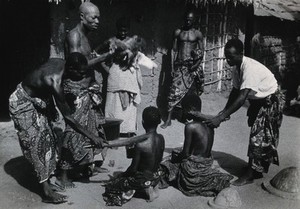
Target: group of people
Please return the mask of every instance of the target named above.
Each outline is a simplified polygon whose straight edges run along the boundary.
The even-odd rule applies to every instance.
[[[173,76],[169,99],[169,116],[161,128],[166,128],[171,125],[171,116],[175,106],[180,105],[183,111],[182,120],[185,124],[183,148],[174,150],[170,156],[163,158],[165,143],[164,136],[157,132],[157,128],[161,121],[161,115],[158,108],[151,106],[143,109],[142,124],[146,133],[136,137],[137,106],[141,100],[140,90],[142,85],[141,66],[152,69],[158,66],[141,52],[144,42],[139,36],[127,36],[129,25],[125,19],[117,21],[118,34],[93,50],[86,35],[98,28],[100,14],[98,7],[90,2],[83,2],[80,7],[80,23],[68,33],[65,43],[66,59],[51,58],[42,66],[28,74],[11,95],[9,100],[11,117],[15,125],[24,156],[33,166],[43,190],[43,201],[56,204],[66,202],[68,197],[59,193],[65,189],[74,187],[73,180],[79,177],[89,177],[98,172],[107,172],[99,165],[95,164],[95,155],[101,155],[104,161],[107,148],[111,147],[126,146],[131,152],[132,163],[125,172],[106,182],[103,197],[107,205],[121,205],[128,201],[137,193],[143,192],[149,202],[158,197],[158,190],[173,185],[188,196],[200,195],[213,196],[231,184],[238,186],[245,185],[263,176],[262,172],[267,172],[271,163],[279,164],[277,150],[283,105],[277,82],[272,73],[263,64],[243,55],[243,43],[237,39],[228,40],[225,47],[225,54],[228,64],[235,67],[233,71],[233,88],[224,109],[215,116],[201,114],[201,96],[203,91],[204,75],[200,65],[204,51],[201,32],[193,27],[194,13],[189,11],[185,15],[185,22],[183,27],[175,31],[172,53],[172,72]],[[221,172],[213,167],[213,157],[211,153],[214,140],[214,130],[224,121],[229,120],[231,115],[243,105],[246,99],[250,99],[250,106],[248,110],[248,123],[251,129],[248,153],[249,163],[244,175],[231,183],[233,176]],[[120,130],[121,138],[108,142],[102,125],[108,117],[122,119]],[[95,79],[94,67],[98,62],[108,74],[104,114],[101,109],[103,101],[100,88]],[[58,111],[62,114],[66,125],[62,138],[57,139],[51,123],[58,118]],[[53,174],[57,175],[55,184],[51,183],[50,179]],[[58,147],[58,140],[62,141],[62,145]]]

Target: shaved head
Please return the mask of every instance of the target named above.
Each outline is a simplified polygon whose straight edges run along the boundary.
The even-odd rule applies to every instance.
[[[98,27],[100,19],[100,14],[99,10],[97,6],[90,2],[83,2],[79,8],[81,22],[85,28],[86,28],[90,31],[96,30]]]
[[[85,14],[89,13],[90,12],[98,12],[99,14],[99,10],[97,6],[90,2],[85,2],[81,4],[79,8],[79,12]]]

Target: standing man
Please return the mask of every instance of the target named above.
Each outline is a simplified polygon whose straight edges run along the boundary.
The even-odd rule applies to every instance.
[[[62,114],[66,123],[73,129],[79,133],[90,139],[92,143],[101,149],[103,140],[99,137],[87,130],[76,121],[72,116],[72,111],[66,101],[62,86],[62,78],[64,71],[64,60],[56,58],[51,58],[43,65],[26,76],[24,80],[18,85],[16,89],[11,95],[9,99],[9,107],[10,115],[14,123],[19,139],[20,144],[24,157],[32,164],[37,176],[39,182],[43,189],[43,202],[56,204],[66,202],[66,196],[56,193],[52,187],[49,180],[50,176],[56,168],[56,141],[54,137],[51,122],[56,119],[57,114],[52,97],[53,97],[58,108]]]
[[[89,34],[93,31],[97,30],[99,25],[100,14],[99,10],[97,6],[90,2],[85,2],[80,5],[79,9],[80,17],[80,21],[75,28],[72,29],[67,35],[65,42],[65,53],[67,58],[71,53],[78,52],[84,55],[88,61],[88,68],[93,68],[93,65],[103,61],[108,58],[111,53],[113,49],[109,52],[100,55],[95,52],[90,45],[88,38],[88,34]],[[99,167],[101,165],[97,165],[94,170],[98,172],[107,172],[107,170]],[[96,80],[97,84],[102,85],[102,80],[101,76],[100,78]],[[104,150],[101,157],[103,162],[105,155],[105,150]],[[92,76],[95,81],[95,73],[94,70]]]
[[[175,30],[174,35],[173,43],[173,47],[171,51],[171,66],[172,82],[168,99],[168,117],[164,124],[160,128],[165,128],[171,125],[171,117],[175,106],[179,104],[183,98],[189,91],[193,91],[200,96],[203,91],[204,83],[204,75],[203,70],[200,64],[202,60],[203,56],[204,49],[203,44],[203,38],[202,33],[198,30],[194,28],[195,14],[191,11],[187,11],[184,16],[184,25],[182,28]]]
[[[250,135],[250,140],[248,150],[249,163],[246,171],[240,178],[233,182],[233,185],[240,186],[253,182],[254,179],[263,177],[262,172],[267,173],[270,165],[272,163],[279,165],[277,149],[279,138],[279,129],[281,125],[283,105],[282,95],[278,89],[277,81],[271,71],[262,64],[253,59],[250,58],[243,55],[243,43],[237,39],[232,39],[227,42],[225,46],[225,55],[227,62],[230,66],[235,66],[233,73],[233,87],[226,105],[224,109],[216,116],[204,122],[209,126],[215,128],[219,126],[221,122],[229,118],[230,115],[238,110],[244,103],[247,98],[249,98],[250,106],[247,112],[248,120],[248,124],[251,128]]]

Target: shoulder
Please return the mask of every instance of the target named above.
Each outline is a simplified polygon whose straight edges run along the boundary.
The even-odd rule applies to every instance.
[[[253,70],[258,69],[266,69],[268,68],[261,63],[256,60],[246,56],[243,56],[243,60],[241,68],[245,69],[243,70],[255,69]]]
[[[78,32],[77,28],[72,29],[69,33],[68,33],[66,37],[67,41],[71,42],[75,40],[79,40],[81,36],[79,30]]]
[[[161,134],[157,134],[157,137],[160,142],[164,143],[165,140],[163,135]]]
[[[200,129],[204,128],[204,124],[201,122],[192,121],[192,122],[186,124],[185,126],[185,130],[188,131],[196,131]]]
[[[199,38],[202,38],[203,36],[201,31],[197,29],[194,29],[194,31],[195,35]]]
[[[176,29],[174,32],[174,36],[176,37],[180,35],[181,31],[181,29]]]

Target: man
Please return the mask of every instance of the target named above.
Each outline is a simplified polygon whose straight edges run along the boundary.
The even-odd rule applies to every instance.
[[[64,71],[64,60],[56,58],[51,58],[43,65],[26,76],[24,80],[18,85],[15,91],[11,95],[9,101],[9,108],[11,117],[15,125],[24,157],[32,164],[37,175],[38,180],[43,189],[43,202],[52,203],[56,204],[66,202],[66,196],[56,193],[52,188],[49,179],[56,167],[56,141],[53,135],[51,124],[50,122],[55,119],[56,114],[53,97],[58,108],[62,114],[66,123],[79,133],[89,138],[96,147],[102,147],[102,140],[103,139],[88,131],[82,126],[72,117],[70,109],[65,99],[61,82]]]
[[[90,2],[83,2],[79,8],[80,17],[80,21],[75,28],[74,28],[67,34],[65,44],[65,53],[66,59],[70,53],[74,52],[78,52],[84,55],[88,60],[88,66],[91,66],[102,61],[104,61],[107,56],[109,56],[110,52],[105,53],[99,56],[95,51],[93,51],[88,39],[88,34],[93,31],[97,30],[99,25],[100,14],[99,10],[97,6]]]
[[[144,109],[142,117],[143,121],[142,120],[143,126],[146,132],[147,139],[141,142],[136,143],[134,152],[134,156],[132,160],[131,164],[125,172],[119,176],[109,181],[106,185],[105,192],[103,195],[106,205],[111,206],[116,205],[120,206],[130,200],[133,196],[136,191],[139,192],[143,191],[146,192],[148,201],[152,201],[158,197],[158,190],[157,185],[159,181],[160,174],[159,173],[159,165],[161,161],[164,151],[165,145],[164,137],[160,134],[158,134],[156,130],[161,121],[159,110],[155,107],[150,106]]]
[[[174,35],[173,43],[173,47],[171,51],[171,68],[172,82],[168,99],[168,116],[166,122],[160,127],[165,128],[171,125],[171,119],[174,107],[180,104],[180,102],[186,94],[192,92],[196,92],[200,96],[203,91],[204,81],[204,75],[203,70],[200,64],[202,60],[204,51],[203,42],[203,38],[202,33],[198,30],[194,28],[195,15],[192,11],[187,11],[184,16],[185,20],[184,25],[182,28],[175,30]]]
[[[201,101],[198,95],[190,94],[185,97],[182,102],[183,114],[184,121],[188,121],[185,126],[184,135],[185,135],[183,148],[173,150],[171,156],[166,157],[161,164],[165,172],[164,178],[162,178],[162,188],[166,188],[170,183],[176,187],[184,194],[188,196],[194,196],[198,195],[205,196],[215,196],[223,189],[230,186],[230,180],[234,177],[232,176],[221,172],[213,168],[213,159],[211,154],[214,138],[214,130],[201,122],[211,116],[201,114]]]
[[[87,59],[81,53],[73,52],[68,57],[66,64],[66,68],[63,80],[64,93],[66,96],[66,100],[72,111],[72,116],[84,128],[95,135],[99,135],[104,141],[106,137],[102,126],[105,122],[105,119],[100,107],[102,100],[100,93],[100,87],[93,82],[93,73],[91,69],[87,69]],[[71,181],[69,176],[74,169],[80,172],[85,179],[92,175],[95,155],[100,153],[101,150],[91,147],[91,143],[88,137],[77,132],[68,123],[66,126],[63,137],[63,144],[61,152],[61,157],[59,165],[61,170],[60,174],[57,178],[56,184],[64,188],[71,188],[75,186]]]
[[[243,43],[237,39],[232,39],[227,42],[225,46],[225,55],[227,62],[230,66],[235,66],[233,73],[233,88],[225,107],[218,115],[204,122],[211,127],[218,127],[222,121],[223,121],[242,106],[248,97],[250,104],[247,114],[248,118],[248,124],[251,128],[250,135],[250,140],[248,150],[249,163],[246,171],[240,178],[233,182],[234,185],[241,186],[253,182],[254,179],[263,177],[262,172],[267,173],[270,165],[272,163],[279,165],[277,149],[279,138],[279,129],[281,125],[283,105],[282,95],[278,90],[278,85],[274,76],[270,70],[257,61],[243,55]]]
[[[88,69],[92,69],[98,71],[100,70],[94,67],[94,65],[103,61],[108,58],[113,52],[115,48],[110,48],[110,51],[104,53],[100,55],[95,52],[90,45],[88,38],[88,35],[92,32],[98,29],[99,24],[100,14],[99,10],[97,6],[90,2],[83,2],[79,8],[80,17],[80,21],[75,28],[74,28],[67,34],[65,42],[65,53],[66,59],[72,52],[78,52],[82,54],[87,58],[88,62]],[[105,149],[100,156],[101,160],[96,162],[96,165],[94,169],[97,172],[107,172],[107,169],[101,168],[101,162],[103,162],[105,155]],[[103,77],[99,74],[95,75],[95,71],[92,71],[93,75],[92,76],[99,86],[101,91]]]

